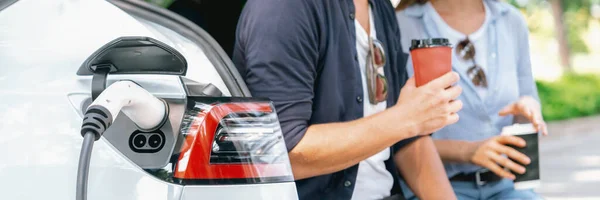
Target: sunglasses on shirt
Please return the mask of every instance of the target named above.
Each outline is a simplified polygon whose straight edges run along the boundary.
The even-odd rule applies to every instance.
[[[366,75],[367,85],[370,103],[374,105],[381,102],[386,101],[388,93],[388,86],[387,79],[385,76],[383,68],[385,66],[386,60],[385,53],[381,42],[373,38],[369,38],[369,51],[367,55],[367,65],[365,69]]]
[[[468,78],[471,78],[472,83],[476,86],[483,87],[487,88],[488,85],[486,76],[483,68],[476,64],[475,59],[475,53],[476,53],[474,44],[470,41],[468,37],[458,43],[456,50],[457,55],[465,61],[470,60],[473,62],[473,66],[469,67],[467,71]]]

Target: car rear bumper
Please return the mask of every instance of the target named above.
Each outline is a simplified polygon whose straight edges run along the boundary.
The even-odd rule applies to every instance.
[[[227,186],[223,185],[213,186],[185,186],[181,198],[183,200],[206,199],[228,199],[251,200],[298,200],[296,188],[294,182],[289,182],[287,183],[259,184],[249,185],[231,185]]]

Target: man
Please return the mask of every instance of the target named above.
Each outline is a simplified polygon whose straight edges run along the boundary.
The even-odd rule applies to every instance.
[[[381,199],[391,196],[401,200],[398,170],[416,194],[423,199],[455,199],[438,155],[429,136],[422,137],[458,120],[456,113],[462,106],[461,101],[452,101],[461,93],[461,88],[452,85],[458,81],[457,73],[449,73],[417,89],[413,79],[407,81],[405,67],[407,56],[401,52],[399,32],[390,0],[249,0],[239,20],[233,59],[253,95],[270,98],[274,102],[281,124],[299,194],[300,200],[329,199]]]

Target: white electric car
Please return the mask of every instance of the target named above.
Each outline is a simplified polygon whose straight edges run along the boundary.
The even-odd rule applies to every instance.
[[[195,199],[296,200],[297,195],[285,146],[273,107],[267,99],[252,98],[232,63],[215,41],[203,30],[180,16],[141,1],[127,0],[0,0],[0,199],[36,200],[41,199],[65,200],[72,199],[113,200],[184,200]],[[83,137],[89,132],[101,137],[82,149]],[[153,119],[161,125],[151,129],[138,118]],[[119,99],[120,106],[112,108],[111,98]],[[86,161],[91,151],[91,163],[88,170]],[[141,106],[145,103],[158,106],[152,108]],[[105,105],[96,110],[94,105]]]

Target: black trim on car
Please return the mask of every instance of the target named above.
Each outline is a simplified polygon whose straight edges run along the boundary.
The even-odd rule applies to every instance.
[[[0,0],[0,11],[1,11],[10,6],[18,0]]]
[[[189,39],[201,47],[207,57],[213,64],[229,90],[232,96],[250,97],[251,95],[244,81],[232,62],[229,57],[215,40],[205,31],[197,25],[185,18],[177,14],[163,8],[158,7],[144,1],[134,0],[107,0],[111,3],[128,13],[148,20],[170,29],[180,34]]]

